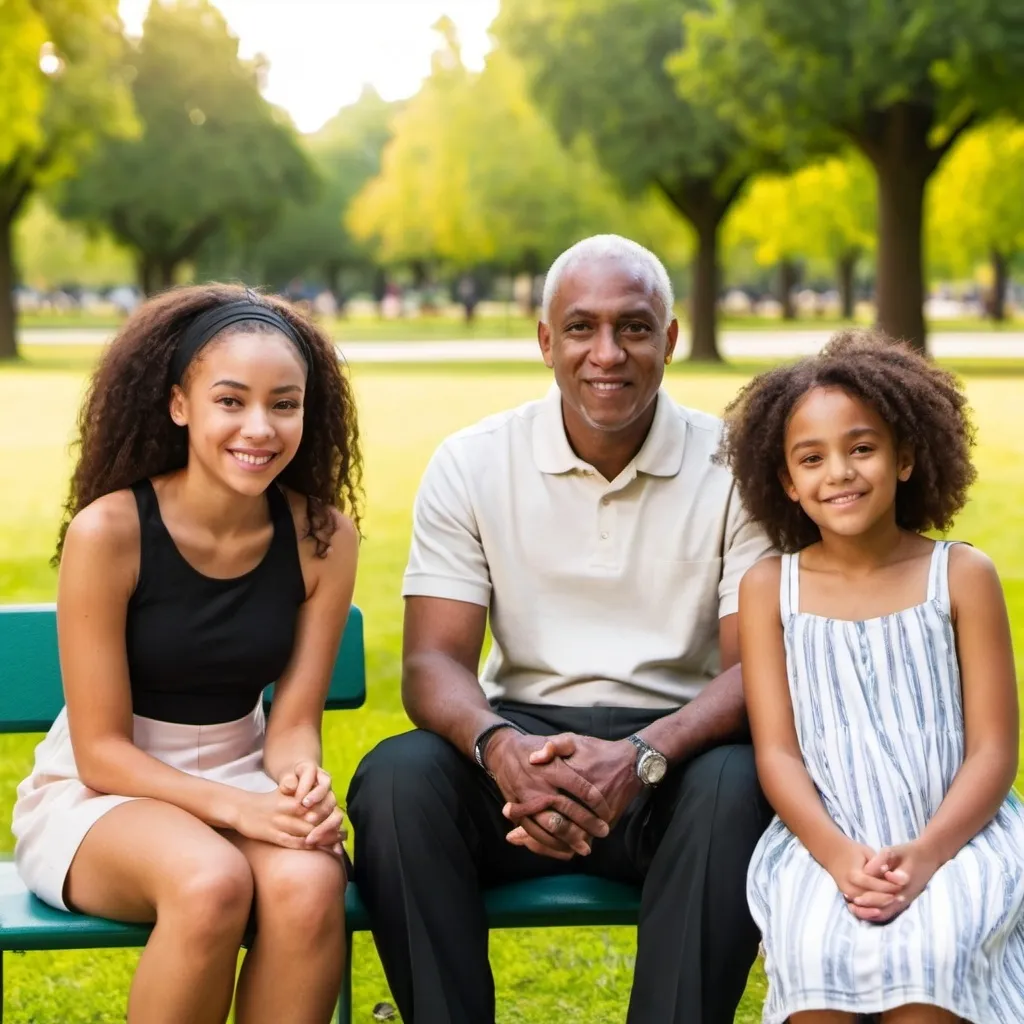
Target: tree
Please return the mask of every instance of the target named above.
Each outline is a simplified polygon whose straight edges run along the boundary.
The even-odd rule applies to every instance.
[[[87,232],[79,226],[60,219],[40,195],[27,203],[15,227],[14,237],[19,255],[20,278],[26,286],[46,291],[71,284],[92,288],[112,287],[131,281],[134,272],[131,254],[105,234]]]
[[[124,134],[132,129],[130,96],[118,70],[123,44],[115,0],[8,0],[0,5],[0,157],[0,359],[16,355],[13,291],[16,280],[13,226],[29,197],[38,189],[71,174],[100,134]]]
[[[639,241],[680,253],[690,242],[684,227],[659,197],[647,196],[630,203],[600,169],[584,139],[567,149],[531,100],[522,68],[509,52],[499,49],[490,54],[479,75],[464,68],[452,24],[444,19],[437,25],[443,41],[433,60],[432,74],[394,121],[394,138],[385,149],[381,172],[356,199],[347,219],[358,237],[374,240],[380,260],[423,265],[439,263],[460,272],[485,264],[508,271],[538,274],[560,251],[583,236],[600,231],[630,231]],[[459,274],[468,296],[472,294],[467,274]]]
[[[842,304],[842,317],[851,320],[854,314],[854,282],[857,263],[874,245],[875,188],[870,167],[858,153],[854,152],[816,162],[788,176],[764,175],[755,179],[729,216],[725,231],[727,245],[753,244],[755,259],[760,266],[780,266],[784,311],[788,298],[792,317],[790,288],[795,261],[801,258],[828,263],[835,273]]]
[[[1005,303],[1011,263],[1024,249],[1024,126],[1005,119],[999,119],[966,134],[960,141],[935,178],[929,197],[929,236],[943,263],[954,272],[973,269],[974,264],[986,259],[990,261],[991,281],[989,312],[995,321],[1005,320]]]
[[[755,146],[705,103],[683,101],[664,64],[683,44],[683,17],[696,0],[506,0],[496,23],[496,35],[524,62],[537,103],[550,115],[563,140],[588,139],[602,165],[633,195],[655,185],[690,224],[698,242],[691,291],[691,358],[717,361],[716,310],[719,286],[718,246],[720,225],[750,173],[779,163],[766,148]]]
[[[845,0],[841,3],[807,4],[797,0],[710,0],[710,10],[689,15],[686,46],[671,65],[682,92],[693,101],[712,104],[723,119],[754,140],[812,139],[819,148],[835,147],[844,139],[853,143],[873,165],[878,185],[877,303],[879,324],[890,333],[924,347],[922,244],[923,201],[928,180],[961,133],[984,116],[1020,98],[1020,82],[1024,67],[1024,10],[1018,0]]]
[[[153,1],[132,56],[132,90],[143,129],[137,140],[112,140],[100,146],[93,160],[69,186],[62,205],[64,213],[89,225],[104,227],[136,253],[140,288],[148,294],[173,284],[180,265],[194,258],[205,242],[223,231],[239,239],[255,239],[272,228],[287,199],[312,195],[316,177],[287,117],[260,96],[261,61],[245,62],[238,58],[238,43],[219,12],[206,0],[179,0],[173,3]]]
[[[343,275],[348,271],[366,271],[373,265],[369,245],[355,238],[344,224],[344,215],[358,191],[379,172],[382,151],[391,134],[390,124],[398,105],[384,101],[374,89],[366,86],[356,103],[344,108],[317,132],[301,140],[323,182],[314,201],[288,201],[277,225],[246,254],[261,281],[279,287],[294,277],[309,274],[321,280],[341,304],[345,301]]]

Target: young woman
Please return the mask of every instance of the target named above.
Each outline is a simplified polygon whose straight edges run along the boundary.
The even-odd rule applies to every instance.
[[[745,693],[761,783],[778,816],[755,850],[748,873],[749,906],[763,934],[769,990],[764,1012],[765,1024],[852,1024],[854,1014],[879,1013],[888,1024],[1002,1024],[1024,1020],[1024,810],[1011,789],[1018,763],[1018,700],[1006,607],[996,569],[981,551],[925,536],[924,531],[948,529],[975,477],[969,454],[973,437],[962,393],[952,375],[884,337],[852,332],[833,341],[821,355],[757,377],[728,409],[725,451],[747,507],[784,555],[757,563],[741,581],[739,616]]]
[[[238,1024],[320,1024],[329,1020],[338,994],[344,957],[342,816],[322,761],[320,724],[329,678],[349,610],[356,571],[360,462],[353,396],[328,337],[281,301],[220,284],[174,290],[146,303],[131,317],[102,358],[80,414],[80,452],[59,542],[58,635],[66,705],[36,753],[35,769],[19,788],[13,819],[18,869],[30,889],[53,906],[125,921],[156,923],[135,975],[128,1002],[129,1022],[222,1024],[232,1003],[239,946],[253,909],[257,931],[237,981]],[[276,682],[272,715],[264,722],[262,692]]]

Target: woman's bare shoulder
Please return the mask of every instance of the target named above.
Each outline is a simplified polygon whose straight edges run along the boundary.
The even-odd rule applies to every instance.
[[[127,551],[137,552],[140,535],[138,510],[134,495],[130,489],[123,489],[101,496],[78,512],[69,523],[65,544],[80,548],[123,554]]]

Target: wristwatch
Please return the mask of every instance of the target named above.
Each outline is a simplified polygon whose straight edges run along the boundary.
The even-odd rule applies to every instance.
[[[651,746],[635,734],[626,737],[638,750],[635,768],[636,774],[645,787],[654,787],[663,779],[667,771],[668,763],[664,755]]]
[[[479,767],[491,775],[484,760],[484,755],[488,741],[495,732],[505,728],[510,728],[524,735],[526,731],[513,722],[503,720],[487,727],[479,734],[474,743],[474,758]]]

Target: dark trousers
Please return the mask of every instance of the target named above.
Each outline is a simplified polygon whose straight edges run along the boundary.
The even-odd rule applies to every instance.
[[[745,880],[749,856],[772,816],[757,781],[750,745],[719,746],[671,770],[658,788],[640,794],[608,837],[594,840],[591,855],[563,863],[536,855],[504,840],[513,826],[501,815],[501,793],[487,775],[444,740],[429,731],[415,731],[384,740],[361,761],[348,792],[348,812],[355,831],[355,877],[370,914],[375,940],[394,997],[407,1024],[491,1024],[495,1018],[494,986],[488,960],[488,932],[481,891],[483,887],[561,873],[584,873],[643,886],[635,973],[627,1024],[731,1024],[757,950],[758,935],[746,905]],[[612,708],[570,708],[505,703],[495,709],[530,732],[544,736],[566,731],[615,740],[642,728],[665,712]]]

